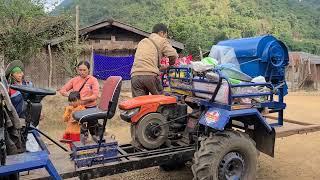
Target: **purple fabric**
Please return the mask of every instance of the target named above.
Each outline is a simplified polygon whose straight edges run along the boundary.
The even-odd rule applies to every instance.
[[[93,75],[97,78],[103,80],[104,80],[111,76],[120,76],[125,80],[131,80],[130,73],[134,60],[134,56],[120,57],[111,57],[95,54],[94,55],[94,66]]]

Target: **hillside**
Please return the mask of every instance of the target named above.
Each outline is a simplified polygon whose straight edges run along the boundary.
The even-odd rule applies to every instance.
[[[290,50],[294,50],[305,51],[316,54],[320,54],[320,5],[317,0],[213,0],[161,0],[157,1],[151,0],[89,0],[65,0],[53,11],[53,15],[68,11],[73,12],[76,4],[80,4],[80,17],[82,26],[94,23],[99,20],[112,17],[113,18],[133,25],[148,31],[150,31],[153,24],[159,22],[163,22],[169,25],[171,31],[170,36],[186,44],[187,51],[197,53],[199,45],[204,49],[208,49],[213,44],[224,39],[252,36],[269,33],[274,35],[285,41]]]

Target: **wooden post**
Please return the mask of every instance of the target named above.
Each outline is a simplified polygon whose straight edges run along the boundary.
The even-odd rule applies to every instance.
[[[76,8],[76,45],[80,44],[79,43],[79,5],[77,5]]]
[[[201,47],[199,45],[200,58],[201,61],[203,59],[203,55]]]
[[[4,76],[5,74],[4,58],[4,56],[1,52],[0,57],[0,76]]]
[[[53,68],[52,57],[51,46],[49,43],[48,47],[49,57],[49,80],[48,85],[50,89],[52,86],[52,74]]]
[[[294,91],[295,89],[295,65],[296,64],[292,63],[291,69],[292,73],[291,71],[292,74],[291,81],[291,90]]]
[[[318,75],[317,68],[317,64],[314,64],[314,71],[313,76],[316,76],[312,79],[314,79],[315,89],[318,90]]]
[[[308,69],[309,75],[313,74],[311,72],[311,61],[309,57],[308,60]]]
[[[90,68],[91,66],[90,70],[90,74],[93,75],[94,64],[93,60],[94,62],[94,53],[93,44],[91,47],[91,51],[90,64]]]
[[[306,75],[307,63],[305,60],[303,63],[302,70],[302,74],[300,75],[301,77],[301,81],[299,85],[299,88],[301,88],[304,82],[305,77]]]
[[[77,48],[78,48],[79,42],[79,5],[76,5],[76,29],[75,27],[76,31],[76,42],[75,43]],[[79,58],[77,55],[77,65],[79,62]]]

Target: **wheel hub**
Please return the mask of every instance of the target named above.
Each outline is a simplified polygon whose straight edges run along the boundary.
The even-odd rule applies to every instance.
[[[150,139],[157,139],[161,134],[161,126],[158,125],[161,125],[155,122],[151,122],[151,123],[147,125],[145,132],[147,138],[148,137]]]
[[[245,167],[245,163],[243,158],[242,155],[237,152],[231,152],[224,156],[219,165],[218,171],[219,173],[219,179],[228,180],[240,180],[244,173]]]

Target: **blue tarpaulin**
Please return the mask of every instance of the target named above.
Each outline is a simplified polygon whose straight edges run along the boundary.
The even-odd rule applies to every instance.
[[[95,54],[94,55],[94,66],[93,75],[97,78],[103,80],[104,80],[111,76],[120,76],[125,80],[131,80],[130,73],[134,60],[134,56],[120,57],[112,57]]]

